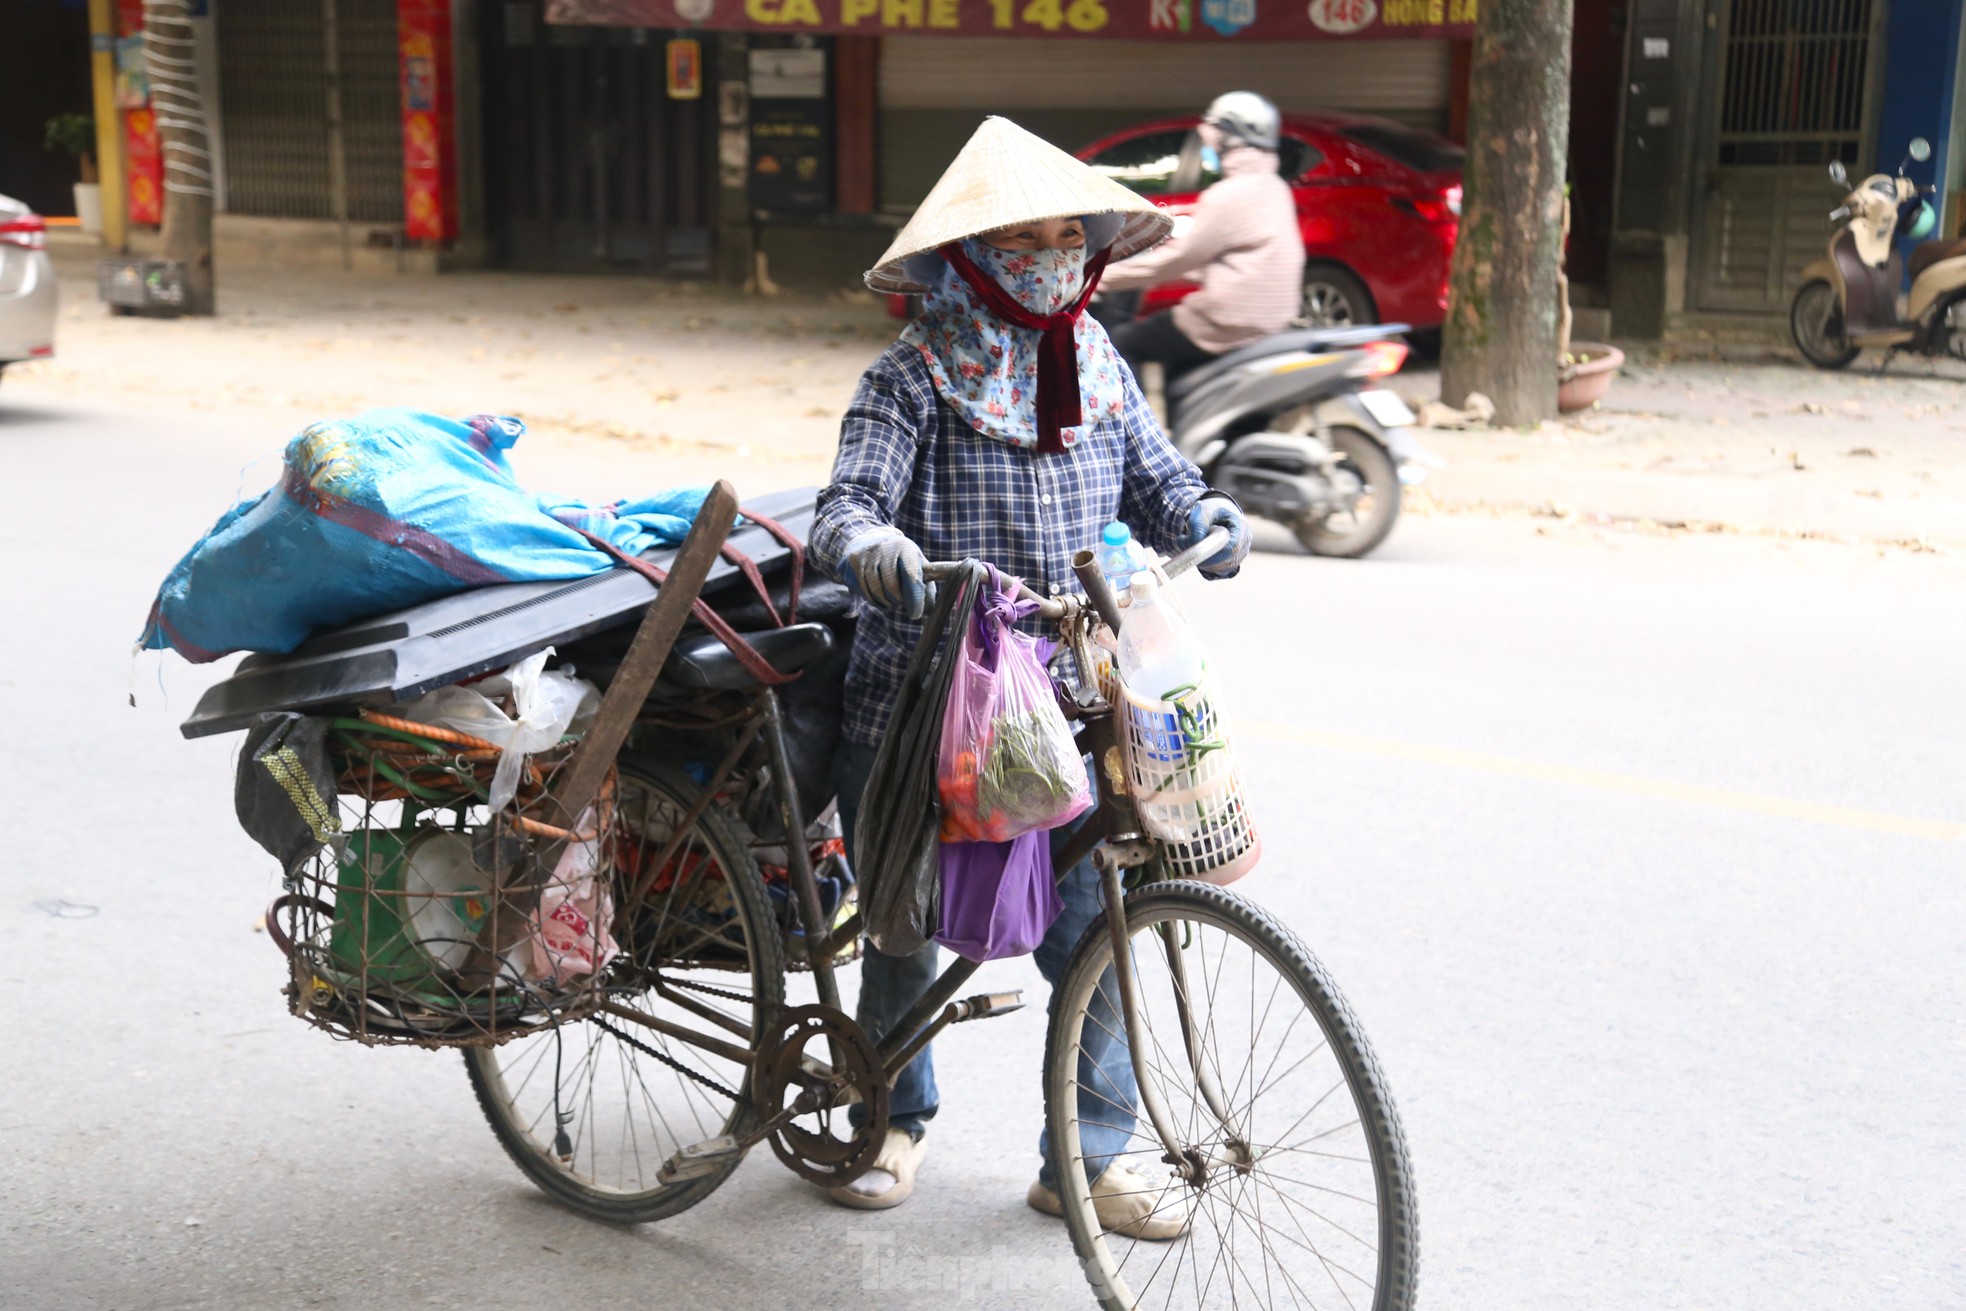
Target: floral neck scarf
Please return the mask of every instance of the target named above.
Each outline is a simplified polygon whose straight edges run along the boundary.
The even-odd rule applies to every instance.
[[[922,353],[938,394],[983,435],[1041,453],[1061,452],[1097,423],[1122,412],[1125,402],[1120,361],[1102,325],[1078,312],[1104,263],[1103,253],[1088,263],[1086,250],[1001,251],[974,237],[945,248],[942,279],[926,294],[924,312],[900,336]]]

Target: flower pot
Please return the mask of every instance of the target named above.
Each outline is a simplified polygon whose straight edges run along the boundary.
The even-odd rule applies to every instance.
[[[1589,408],[1607,394],[1612,381],[1625,359],[1624,353],[1614,346],[1596,343],[1571,343],[1570,352],[1576,362],[1562,366],[1559,379],[1558,408],[1561,413],[1571,413]]]
[[[100,233],[102,229],[102,211],[99,183],[75,183],[73,189],[76,213],[81,231],[92,234]]]

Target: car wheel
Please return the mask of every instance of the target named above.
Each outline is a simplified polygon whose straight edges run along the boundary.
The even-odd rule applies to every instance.
[[[1345,268],[1331,264],[1313,264],[1305,270],[1299,319],[1306,327],[1347,327],[1378,322],[1377,312],[1370,294],[1362,282]]]

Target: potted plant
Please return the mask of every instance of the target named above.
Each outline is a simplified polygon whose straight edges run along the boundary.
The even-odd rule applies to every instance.
[[[1559,316],[1558,362],[1559,370],[1558,409],[1565,414],[1590,408],[1606,394],[1625,357],[1617,347],[1601,343],[1575,343],[1571,342],[1572,313],[1568,297],[1568,281],[1560,257],[1558,274]],[[1571,224],[1569,189],[1566,183],[1563,211],[1563,249],[1566,253]]]
[[[64,151],[78,160],[81,179],[73,186],[76,214],[82,231],[93,233],[101,231],[101,203],[95,155],[96,135],[94,120],[89,114],[65,113],[49,118],[44,129],[47,149]]]

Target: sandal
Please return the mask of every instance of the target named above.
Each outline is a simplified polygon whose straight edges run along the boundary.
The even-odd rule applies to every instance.
[[[1124,1164],[1115,1161],[1093,1183],[1090,1190],[1095,1214],[1104,1230],[1135,1239],[1151,1241],[1169,1241],[1182,1235],[1189,1227],[1192,1212],[1188,1199],[1180,1194],[1176,1183],[1157,1185]],[[1064,1213],[1061,1197],[1041,1182],[1033,1182],[1027,1194],[1027,1205],[1042,1213],[1062,1218]]]
[[[828,1190],[828,1197],[839,1205],[862,1210],[883,1210],[901,1205],[911,1195],[919,1167],[926,1154],[925,1142],[916,1140],[906,1129],[890,1128],[878,1156],[867,1172],[852,1182]]]

